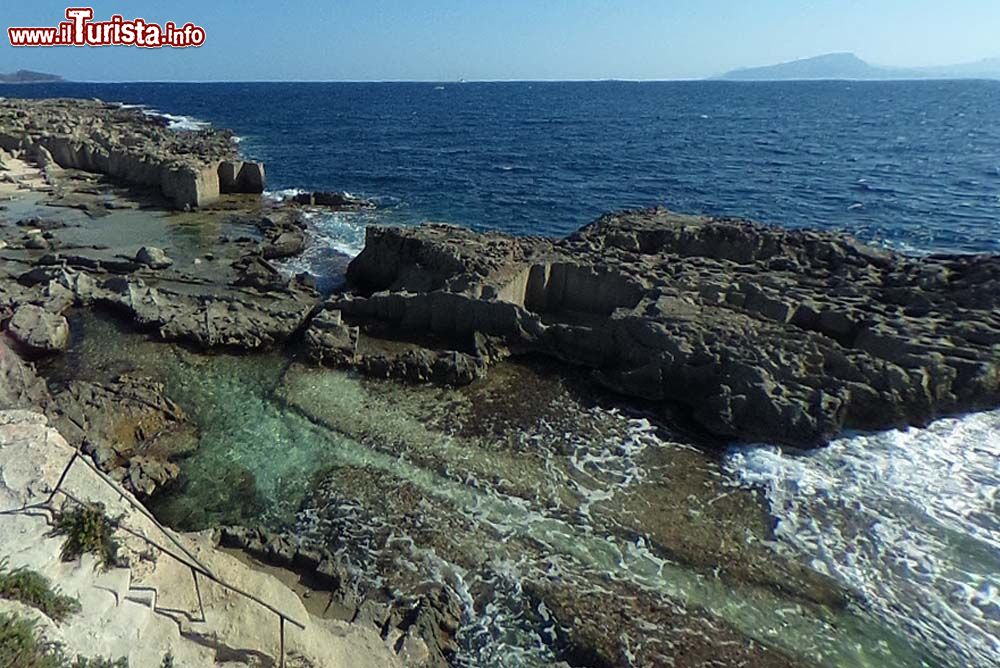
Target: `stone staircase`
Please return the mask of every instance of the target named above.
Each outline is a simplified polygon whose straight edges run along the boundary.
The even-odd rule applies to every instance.
[[[190,668],[215,665],[268,667],[302,665],[320,667],[398,667],[398,659],[372,629],[363,629],[340,622],[310,618],[296,594],[275,579],[218,550],[208,534],[177,535],[157,523],[128,493],[110,482],[81,457],[67,467],[75,452],[40,415],[18,411],[0,412],[0,536],[0,559],[6,558],[11,568],[22,566],[45,575],[66,594],[78,598],[83,611],[59,625],[20,604],[0,599],[0,611],[35,616],[46,639],[64,644],[68,654],[114,658],[126,657],[133,668],[157,668],[169,652],[176,666]],[[54,508],[79,501],[103,502],[108,516],[118,519],[120,551],[126,565],[102,571],[91,554],[66,563],[60,553],[64,537],[51,535]]]

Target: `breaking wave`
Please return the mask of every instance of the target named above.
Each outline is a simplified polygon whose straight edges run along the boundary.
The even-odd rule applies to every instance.
[[[776,522],[774,549],[802,560],[817,571],[828,574],[856,593],[869,613],[894,626],[913,641],[933,649],[951,665],[984,667],[1000,665],[1000,410],[936,422],[926,428],[847,436],[816,452],[797,454],[773,447],[743,447],[731,450],[726,459],[727,472],[740,484],[763,489]]]

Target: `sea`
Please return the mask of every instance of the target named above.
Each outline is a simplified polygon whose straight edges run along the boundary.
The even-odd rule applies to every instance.
[[[165,117],[178,131],[213,126],[233,129],[243,154],[266,162],[270,197],[277,199],[305,190],[339,190],[376,200],[377,210],[359,213],[314,213],[310,221],[311,247],[298,268],[321,273],[330,254],[355,255],[363,247],[365,228],[372,223],[407,224],[434,221],[517,234],[565,235],[612,210],[659,205],[681,212],[743,217],[793,228],[836,230],[909,254],[1000,252],[1000,81],[842,82],[606,82],[250,83],[6,84],[4,96],[98,98],[132,104]],[[766,444],[734,445],[722,456],[726,484],[760,493],[774,521],[772,550],[829,577],[854,594],[865,613],[926,653],[891,654],[863,663],[834,652],[810,657],[824,665],[965,666],[986,668],[1000,663],[1000,411],[942,419],[926,427],[880,433],[846,433],[823,450],[803,453]],[[468,665],[517,665],[518,647],[490,647],[490,660],[464,657]]]

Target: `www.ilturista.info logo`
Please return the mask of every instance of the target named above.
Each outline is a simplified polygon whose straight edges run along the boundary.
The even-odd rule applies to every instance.
[[[65,10],[66,20],[53,27],[9,27],[8,32],[10,44],[16,47],[41,46],[134,46],[146,48],[172,47],[177,48],[198,47],[205,43],[206,33],[203,28],[189,22],[179,27],[173,22],[166,22],[163,26],[138,18],[126,20],[120,15],[114,15],[107,21],[93,22],[94,10],[88,7],[72,7]]]

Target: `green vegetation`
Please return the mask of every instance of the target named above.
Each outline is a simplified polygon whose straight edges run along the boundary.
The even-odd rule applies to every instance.
[[[0,614],[0,664],[8,668],[64,668],[64,659],[61,646],[41,640],[37,636],[34,622],[12,615]]]
[[[129,664],[127,659],[123,657],[115,660],[100,658],[94,659],[90,659],[78,656],[73,663],[69,664],[67,668],[129,668]]]
[[[88,503],[59,514],[56,518],[52,535],[66,535],[66,540],[62,547],[61,554],[63,561],[71,561],[79,558],[86,553],[91,553],[97,556],[100,566],[105,570],[117,565],[119,544],[113,535],[117,527],[117,521],[107,516],[104,505],[99,503]]]
[[[9,569],[7,561],[3,559],[0,563],[0,597],[18,601],[37,609],[56,622],[62,622],[71,615],[80,611],[80,604],[76,599],[62,594],[57,588],[53,587],[46,577],[36,572],[23,568]]]
[[[14,615],[0,614],[0,666],[7,668],[130,668],[125,657],[115,660],[99,658],[95,659],[78,656],[74,659],[67,658],[61,645],[46,641],[38,634],[35,622]]]

